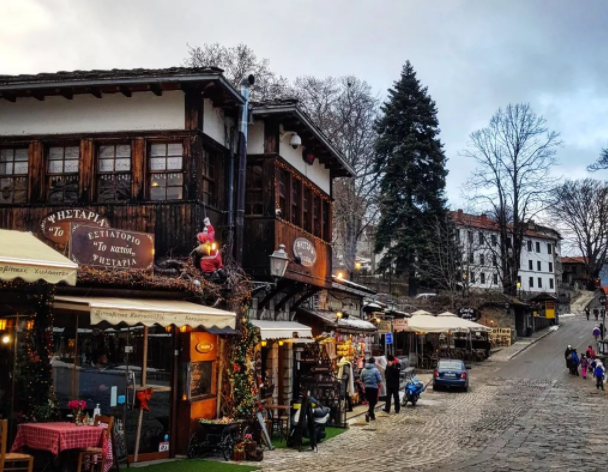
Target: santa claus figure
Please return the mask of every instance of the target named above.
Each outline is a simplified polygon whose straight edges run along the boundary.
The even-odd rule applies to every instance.
[[[205,227],[203,231],[197,235],[200,244],[197,250],[198,254],[201,256],[200,265],[202,271],[207,278],[211,277],[219,270],[223,268],[222,258],[217,244],[215,241],[215,232],[214,228],[211,224],[209,218],[205,218],[204,223]]]

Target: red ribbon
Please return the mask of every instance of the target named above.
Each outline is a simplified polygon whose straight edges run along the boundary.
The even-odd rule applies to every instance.
[[[142,409],[148,411],[150,410],[148,403],[151,399],[152,394],[153,390],[152,388],[148,388],[144,390],[137,391],[136,396],[137,399],[139,403],[139,407],[140,411]]]

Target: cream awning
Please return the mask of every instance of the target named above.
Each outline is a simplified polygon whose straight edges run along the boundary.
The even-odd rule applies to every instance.
[[[431,313],[427,311],[421,309],[416,311],[415,311],[411,314],[414,315],[431,315]]]
[[[201,327],[208,329],[219,329],[230,328],[234,329],[236,316],[234,313],[179,300],[145,299],[131,299],[107,297],[91,297],[55,296],[55,307],[59,309],[69,309],[90,314],[91,324],[98,324],[104,322],[114,325],[125,324],[130,326],[139,325],[149,326],[158,325],[165,327],[172,325],[180,326]]]
[[[313,335],[310,327],[296,322],[261,320],[251,320],[252,324],[258,328],[259,328],[260,334],[262,340],[279,339],[293,339],[295,343],[297,339],[305,338],[312,339]]]
[[[20,278],[26,282],[33,283],[41,280],[53,284],[64,282],[71,285],[76,285],[78,265],[42,242],[30,233],[7,230],[0,230],[0,279],[7,281]]]
[[[409,331],[424,333],[441,333],[455,331],[468,332],[469,328],[464,327],[460,321],[464,321],[457,317],[445,316],[437,317],[429,315],[413,315],[408,321],[408,327]]]

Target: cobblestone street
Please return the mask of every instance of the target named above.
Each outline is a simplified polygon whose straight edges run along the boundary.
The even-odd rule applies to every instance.
[[[380,413],[376,422],[366,426],[352,426],[349,431],[320,446],[320,453],[285,450],[267,452],[263,466],[263,471],[308,471],[315,470],[327,472],[348,470],[391,471],[467,471],[500,472],[529,470],[548,471],[604,471],[608,469],[608,399],[595,389],[595,380],[567,376],[562,352],[569,343],[581,349],[590,343],[592,325],[578,317],[566,322],[560,330],[547,336],[508,363],[487,362],[472,369],[470,393],[435,392],[428,388],[417,408],[407,407],[398,415]]]

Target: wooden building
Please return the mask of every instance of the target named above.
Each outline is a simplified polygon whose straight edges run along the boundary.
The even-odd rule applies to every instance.
[[[121,244],[108,250],[115,252],[80,265],[86,276],[80,271],[77,288],[58,287],[55,305],[53,368],[56,393],[62,411],[70,398],[86,398],[90,410],[99,402],[104,413],[125,414],[128,454],[134,454],[136,404],[135,389],[152,386],[154,390],[150,411],[145,413],[139,449],[139,461],[182,453],[198,418],[218,415],[219,385],[222,339],[235,329],[234,314],[197,305],[182,283],[145,283],[155,279],[154,264],[166,258],[186,258],[197,244],[196,236],[207,216],[215,227],[221,229],[229,190],[227,166],[232,163],[237,112],[244,100],[216,68],[157,70],[113,70],[0,77],[0,228],[32,232],[41,240],[75,260],[68,233],[79,225],[89,226],[106,238],[111,233]],[[133,279],[121,269],[139,266],[146,274]],[[136,237],[145,251],[123,241]],[[103,395],[97,385],[101,382],[107,387]],[[87,250],[93,253],[100,248],[91,246]],[[127,319],[134,312],[137,322]]]

